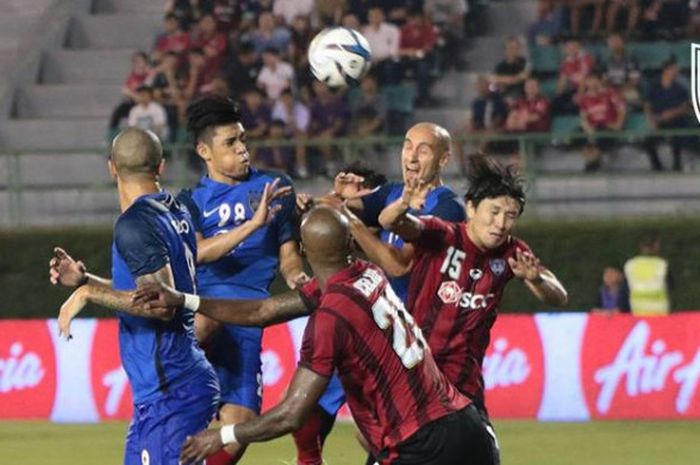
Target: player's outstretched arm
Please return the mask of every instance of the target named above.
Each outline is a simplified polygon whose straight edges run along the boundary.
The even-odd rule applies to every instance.
[[[280,404],[261,416],[249,421],[235,425],[225,425],[218,429],[205,430],[186,440],[181,451],[180,462],[186,464],[200,461],[228,444],[238,443],[243,445],[255,442],[265,441],[279,437],[299,429],[315,406],[327,386],[329,379],[301,366],[296,371],[286,396]]]
[[[407,241],[412,241],[418,239],[422,230],[422,224],[417,218],[407,213],[410,207],[418,210],[422,209],[425,204],[426,195],[430,192],[431,187],[421,180],[417,180],[413,179],[405,183],[401,197],[386,207],[380,214],[378,219],[381,226],[385,229],[393,232],[397,234]]]
[[[169,286],[165,286],[159,283],[150,283],[140,286],[130,297],[134,305],[142,305],[150,309],[181,307],[185,307],[221,322],[246,326],[258,326],[262,327],[286,321],[309,314],[309,311],[297,292],[288,292],[263,300],[205,299],[201,299],[197,296],[182,293]]]
[[[515,277],[522,279],[533,294],[541,301],[550,305],[557,306],[565,306],[568,301],[568,294],[565,288],[552,272],[540,264],[539,259],[531,253],[517,249],[516,256],[507,259]]]
[[[403,248],[398,248],[383,242],[344,204],[341,212],[349,219],[350,231],[353,237],[362,250],[365,252],[369,260],[378,265],[390,276],[395,277],[404,275],[410,271],[412,265],[413,253],[413,245],[406,243]]]
[[[292,193],[292,186],[286,186],[278,189],[279,177],[271,183],[266,184],[261,197],[260,203],[252,218],[239,226],[226,233],[207,238],[202,238],[198,233],[197,240],[197,261],[199,264],[212,262],[217,260],[228,253],[260,228],[271,222],[274,217],[281,208],[281,205],[270,206],[272,201]]]
[[[112,284],[111,280],[97,276],[88,272],[87,268],[83,262],[74,260],[65,250],[60,247],[55,247],[53,251],[54,255],[49,262],[49,276],[50,282],[54,285],[59,284],[63,286],[73,288],[88,284],[111,288]]]

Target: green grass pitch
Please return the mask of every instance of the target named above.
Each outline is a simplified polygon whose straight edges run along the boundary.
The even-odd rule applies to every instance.
[[[497,421],[495,425],[501,445],[503,465],[689,465],[700,464],[700,422],[630,421],[626,422],[556,423],[539,423],[532,421]],[[62,425],[33,422],[0,422],[0,463],[18,465],[117,465],[121,463],[123,440],[127,424],[119,422],[90,425]],[[365,456],[356,442],[354,425],[338,424],[327,441],[325,456],[328,465],[363,465]],[[264,444],[254,444],[248,450],[240,465],[295,465],[292,439],[287,437]]]

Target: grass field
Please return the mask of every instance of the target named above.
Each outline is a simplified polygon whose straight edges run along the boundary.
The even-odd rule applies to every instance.
[[[500,421],[495,424],[501,445],[504,465],[700,465],[700,422],[642,422],[540,423],[529,421]],[[121,463],[123,439],[127,424],[118,422],[93,425],[57,425],[44,422],[0,422],[0,465],[109,465]],[[325,456],[328,465],[363,465],[364,455],[354,439],[354,425],[341,424],[336,426],[327,443]],[[284,438],[265,444],[256,444],[250,447],[240,465],[273,465],[294,464],[294,450],[291,438]]]

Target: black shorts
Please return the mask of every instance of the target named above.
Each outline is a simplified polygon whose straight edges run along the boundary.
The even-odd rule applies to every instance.
[[[487,429],[477,408],[473,404],[463,409],[439,419],[424,426],[409,438],[397,446],[398,458],[392,461],[392,465],[495,465],[494,438]]]

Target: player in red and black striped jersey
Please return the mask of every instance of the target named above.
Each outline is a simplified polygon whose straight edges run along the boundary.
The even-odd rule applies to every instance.
[[[387,207],[380,215],[381,226],[398,234],[413,245],[411,280],[409,288],[408,307],[424,335],[439,367],[459,391],[473,399],[487,420],[484,404],[484,386],[481,368],[490,337],[490,330],[496,319],[498,307],[506,285],[514,277],[522,279],[535,296],[551,305],[560,306],[567,302],[567,292],[553,273],[540,264],[526,243],[509,234],[526,205],[522,180],[513,167],[505,167],[483,156],[471,157],[469,175],[470,187],[465,197],[469,221],[459,223],[449,223],[434,217],[415,217],[406,213],[409,205],[420,201],[427,191],[418,181],[407,185],[403,197]]]
[[[493,452],[491,438],[470,400],[456,390],[439,370],[420,331],[389,284],[385,275],[376,265],[350,258],[351,242],[346,218],[333,209],[322,207],[310,211],[301,228],[302,242],[315,277],[305,288],[301,296],[273,298],[260,302],[205,299],[196,305],[199,312],[237,324],[265,324],[298,315],[302,300],[318,304],[307,325],[301,352],[301,360],[285,398],[280,404],[258,418],[236,425],[225,425],[219,430],[205,430],[185,442],[180,459],[185,464],[200,460],[229,443],[245,444],[272,439],[299,428],[315,406],[333,372],[337,370],[357,425],[371,446],[373,454],[382,465],[461,465],[493,465]],[[160,288],[155,289],[159,306],[180,305],[187,302],[183,295]],[[276,311],[269,303],[278,302]]]

